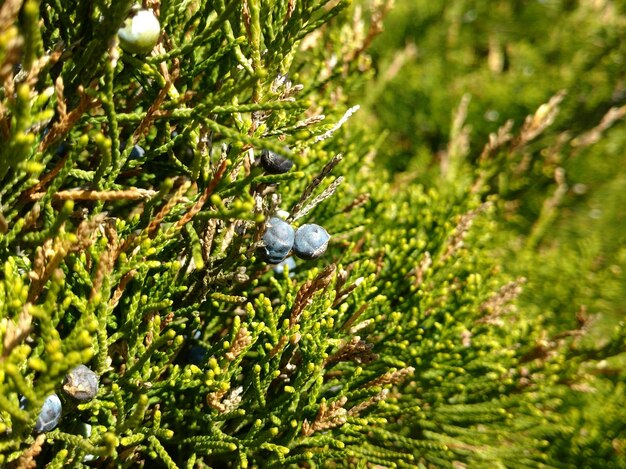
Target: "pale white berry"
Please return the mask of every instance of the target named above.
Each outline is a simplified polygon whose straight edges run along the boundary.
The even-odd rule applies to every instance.
[[[160,35],[160,25],[159,21],[151,10],[143,9],[133,10],[125,21],[123,25],[118,31],[118,35],[122,49],[130,53],[141,54],[146,54],[150,52],[157,43]]]

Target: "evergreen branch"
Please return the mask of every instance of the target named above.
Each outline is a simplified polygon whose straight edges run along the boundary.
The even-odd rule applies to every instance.
[[[154,435],[148,436],[148,440],[150,444],[153,449],[158,455],[168,469],[178,469],[178,467],[160,442]]]
[[[217,169],[210,182],[205,189],[202,194],[188,212],[177,222],[176,226],[179,230],[187,223],[200,211],[221,180],[225,172],[228,163],[224,160]]]
[[[195,34],[192,40],[179,47],[171,50],[163,54],[158,54],[153,56],[148,59],[148,63],[153,64],[164,62],[168,62],[172,59],[181,57],[191,53],[204,43],[210,42],[212,35],[216,34],[220,27],[223,27],[224,22],[231,16],[238,4],[236,1],[232,1],[225,6],[223,0],[221,3],[222,9],[219,14],[206,29]],[[235,44],[236,42],[233,37],[230,44]]]

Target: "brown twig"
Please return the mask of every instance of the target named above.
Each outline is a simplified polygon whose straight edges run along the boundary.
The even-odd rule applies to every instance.
[[[389,394],[389,389],[383,389],[377,394],[358,404],[353,407],[348,411],[348,415],[353,417],[358,415],[366,409],[372,406],[385,399]]]
[[[369,306],[369,302],[367,303],[363,303],[357,311],[342,325],[341,330],[344,331],[349,329],[354,323],[363,313],[368,307]]]
[[[457,253],[459,249],[463,246],[465,237],[466,237],[476,216],[486,210],[491,204],[490,202],[485,202],[477,208],[462,215],[453,232],[446,242],[446,249],[441,256],[439,260],[442,264]]]
[[[237,334],[225,356],[231,362],[235,360],[252,341],[252,339],[246,327],[242,327],[238,330]]]
[[[619,107],[612,107],[603,117],[600,123],[592,129],[577,137],[572,140],[571,144],[573,147],[582,148],[589,146],[598,142],[602,136],[603,132],[612,126],[616,121],[625,117],[626,115],[626,105]]]
[[[390,384],[398,384],[406,378],[414,373],[415,369],[412,367],[408,367],[397,370],[390,371],[371,381],[365,384],[364,387],[368,388],[373,387],[382,386]]]
[[[100,257],[93,281],[93,286],[91,294],[91,299],[95,298],[100,293],[103,281],[111,272],[116,260],[120,253],[117,233],[111,222],[105,226],[106,239],[108,239],[108,244],[107,248]]]
[[[330,283],[336,270],[336,264],[329,264],[314,280],[308,280],[301,286],[296,295],[290,316],[290,328],[297,324],[304,309],[312,302],[312,298],[315,293],[327,287]]]
[[[31,446],[27,448],[17,461],[10,466],[11,469],[34,469],[37,467],[37,463],[35,459],[42,451],[42,447],[46,439],[46,434],[42,433],[37,436]]]
[[[501,325],[500,317],[510,309],[510,303],[519,296],[522,291],[522,286],[527,280],[523,277],[517,278],[517,280],[510,282],[502,287],[498,292],[491,296],[488,300],[481,304],[479,308],[481,312],[488,313],[476,321],[477,323],[482,324]]]
[[[353,361],[360,364],[368,364],[378,359],[378,354],[372,352],[373,344],[365,342],[358,337],[352,337],[348,343],[344,343],[334,354],[329,356],[325,361],[325,365],[331,363],[345,361]]]
[[[97,190],[78,189],[66,190],[57,192],[52,195],[53,200],[75,200],[98,201],[131,200],[148,199],[155,195],[156,191],[145,189],[135,188],[131,188],[126,190],[97,191]],[[45,196],[45,192],[30,193],[30,200],[39,200]]]
[[[153,235],[159,226],[162,221],[170,212],[176,204],[178,204],[181,200],[186,191],[188,190],[192,183],[188,181],[184,181],[174,194],[161,209],[157,215],[151,220],[146,230],[146,231],[149,236]]]
[[[349,204],[340,211],[343,213],[348,213],[355,209],[360,207],[367,203],[368,202],[370,198],[370,194],[368,193],[363,193],[358,196]]]
[[[513,141],[513,149],[518,150],[523,147],[529,142],[538,136],[548,127],[553,123],[559,110],[559,105],[567,94],[564,89],[553,95],[547,103],[542,104],[532,116],[527,116],[521,130],[518,138]]]
[[[173,85],[178,78],[180,71],[180,62],[178,58],[172,59],[172,69],[171,74],[166,65],[163,61],[159,65],[165,84],[160,90],[157,97],[147,111],[144,117],[133,134],[133,144],[135,144],[140,137],[148,132],[153,121],[158,116],[158,112],[161,106],[167,97]],[[160,43],[153,49],[153,55],[158,55],[166,53],[164,46]],[[158,3],[155,9],[158,16]]]
[[[38,193],[41,189],[45,187],[61,170],[64,166],[67,160],[68,156],[64,155],[58,162],[52,170],[39,179],[39,182],[32,187],[25,191],[22,195],[23,199],[35,200],[39,200],[46,193]]]
[[[31,330],[32,318],[31,314],[29,312],[29,304],[23,306],[22,310],[17,318],[17,322],[8,318],[4,318],[0,323],[5,329],[3,343],[2,358],[8,357],[12,349],[28,336]]]
[[[227,165],[226,159],[224,160],[219,167],[203,193],[187,213],[177,222],[176,227],[181,228],[195,216],[202,208],[221,180],[225,172]]]
[[[313,423],[311,424],[305,419],[302,426],[302,434],[305,436],[311,436],[315,431],[326,430],[343,425],[347,420],[346,416],[348,411],[343,407],[347,401],[347,396],[343,396],[330,404],[327,404],[325,400],[321,402],[319,410]]]
[[[133,269],[125,274],[120,281],[109,302],[111,309],[113,309],[118,303],[122,296],[127,284],[136,274],[137,270]]]
[[[60,120],[54,124],[48,133],[41,142],[39,146],[39,151],[43,152],[54,142],[58,140],[70,130],[82,116],[85,112],[99,103],[98,101],[87,94],[82,86],[78,86],[78,93],[80,96],[80,101],[76,108],[65,115],[65,118]],[[97,81],[92,84],[92,86],[97,86]]]
[[[59,265],[68,253],[83,250],[93,242],[93,234],[98,226],[100,226],[104,219],[104,215],[102,214],[82,222],[77,229],[76,240],[72,241],[65,239],[56,238],[47,240],[43,245],[37,248],[33,268],[29,274],[31,281],[30,288],[28,294],[28,301],[33,304],[41,293],[44,287]],[[61,270],[58,275],[62,275]]]

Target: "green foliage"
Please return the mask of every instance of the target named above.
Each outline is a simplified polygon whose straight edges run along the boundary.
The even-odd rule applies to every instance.
[[[549,334],[558,337],[574,337],[568,357],[573,369],[579,367],[577,382],[562,396],[561,410],[569,437],[552,440],[549,449],[558,463],[589,467],[607,464],[623,467],[625,425],[604,402],[606,398],[626,405],[622,392],[624,359],[624,342],[610,340],[623,334],[623,320],[626,309],[623,209],[626,204],[623,165],[624,121],[623,58],[624,7],[618,2],[479,2],[459,0],[452,2],[399,2],[386,21],[387,33],[374,42],[372,54],[378,77],[364,96],[373,111],[367,117],[368,126],[388,131],[388,145],[380,148],[379,161],[398,173],[397,180],[415,179],[429,186],[449,186],[460,178],[482,181],[483,198],[495,193],[500,228],[491,252],[506,274],[527,279],[517,303],[526,316],[542,318]],[[590,440],[604,437],[604,448]],[[595,435],[589,440],[571,435]],[[528,132],[534,125],[540,132]]]
[[[383,68],[395,59],[406,65],[385,77],[368,97],[377,113],[392,132],[392,142],[397,150],[391,163],[396,168],[404,168],[422,147],[439,151],[448,143],[450,114],[466,92],[473,96],[468,118],[476,137],[474,143],[479,151],[488,134],[512,118],[519,126],[526,116],[562,88],[569,92],[561,117],[563,128],[577,132],[595,125],[610,106],[624,101],[622,58],[624,54],[623,34],[624,6],[616,2],[575,2],[560,0],[521,2],[458,0],[451,2],[418,1],[400,1],[386,22],[387,32],[374,43],[373,56]],[[410,103],[410,106],[398,106],[394,103]]]
[[[419,175],[399,176],[381,167],[383,142],[354,120],[354,97],[373,76],[365,50],[377,33],[387,5],[374,2],[364,11],[346,2],[175,1],[147,2],[157,11],[163,34],[150,55],[130,55],[119,48],[115,34],[130,10],[131,2],[7,2],[0,9],[0,149],[0,339],[0,463],[22,467],[428,467],[537,467],[591,452],[610,462],[623,447],[619,414],[624,389],[590,373],[625,347],[623,323],[600,347],[586,345],[578,329],[564,331],[550,322],[574,291],[560,290],[547,314],[536,311],[531,300],[514,303],[545,231],[533,230],[518,269],[503,270],[497,263],[509,254],[512,227],[501,223],[505,205],[519,195],[495,176],[531,148],[527,132],[544,131],[556,102],[537,112],[537,121],[472,167],[463,143],[463,119],[457,120],[439,183],[423,187]],[[267,218],[279,213],[295,226],[315,221],[332,234],[327,254],[314,261],[297,261],[295,272],[276,273],[256,255]],[[80,363],[99,374],[100,390],[93,401],[78,403],[61,391],[64,375]],[[44,397],[56,391],[64,403],[59,427],[40,436],[32,433]],[[257,161],[264,148],[293,158],[296,168],[279,176],[264,174]],[[614,420],[598,422],[585,395],[573,391],[595,386],[617,412]],[[610,431],[610,445],[597,433],[579,432],[581,420]],[[574,396],[582,406],[578,413],[561,411]],[[529,192],[528,175],[511,181]],[[603,272],[587,276],[597,283],[607,280]],[[552,212],[540,211],[537,219],[552,221]],[[533,295],[551,296],[534,287]]]

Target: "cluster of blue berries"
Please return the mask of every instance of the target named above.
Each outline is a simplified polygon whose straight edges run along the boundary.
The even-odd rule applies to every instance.
[[[286,265],[291,269],[295,264],[292,258],[286,258],[292,250],[295,255],[301,259],[310,260],[318,258],[326,251],[330,236],[324,228],[316,224],[304,224],[296,230],[287,222],[277,217],[272,217],[267,224],[266,230],[263,236],[263,244],[262,257],[271,264]],[[293,161],[282,155],[269,150],[263,150],[261,153],[260,164],[267,173],[274,174],[280,174],[288,172],[293,166]],[[282,273],[283,269],[274,268],[277,273]]]
[[[92,399],[96,396],[99,386],[99,382],[97,374],[82,364],[71,370],[66,376],[64,381],[63,388],[64,392],[70,397],[78,401],[84,402]],[[60,420],[62,412],[62,404],[58,395],[54,393],[46,397],[39,414],[34,429],[36,433],[41,433],[53,430],[58,424]],[[25,408],[26,401],[22,398],[21,405]]]
[[[295,255],[301,259],[310,260],[318,258],[326,251],[330,236],[324,228],[316,224],[307,224],[300,226],[296,231],[288,222],[276,217],[272,217],[267,224],[267,227],[262,239],[264,244],[262,251],[263,258],[268,262],[272,264],[278,264],[284,261],[292,250]]]

